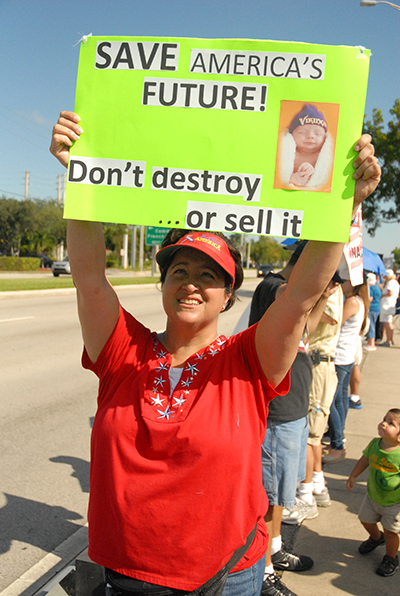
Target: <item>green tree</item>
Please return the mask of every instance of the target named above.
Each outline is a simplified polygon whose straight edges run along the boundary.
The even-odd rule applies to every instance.
[[[49,201],[37,199],[31,202],[30,224],[29,228],[23,236],[21,243],[21,254],[44,254],[53,255],[55,246],[61,242],[66,243],[66,221],[63,217],[63,208],[54,200]]]
[[[123,246],[123,236],[127,230],[127,226],[123,224],[103,224],[103,229],[105,241],[106,248],[111,251],[119,253]]]
[[[251,246],[251,257],[259,264],[269,264],[271,265],[278,264],[287,259],[287,251],[274,239],[267,237],[260,237],[260,239]]]
[[[36,200],[22,201],[11,198],[1,197],[0,202],[0,254],[7,255],[15,255],[38,254],[46,253],[51,257],[56,244],[66,240],[66,222],[63,218],[61,206],[55,201]]]
[[[383,223],[400,223],[400,100],[396,99],[393,107],[389,112],[394,118],[388,122],[387,131],[384,131],[384,122],[381,110],[373,109],[372,120],[364,121],[364,131],[371,135],[375,149],[375,153],[379,160],[382,170],[382,179],[374,193],[363,202],[363,218],[370,236],[374,236],[376,229]]]
[[[400,248],[396,247],[392,252],[394,259],[394,264],[395,268],[400,268]]]
[[[0,200],[0,253],[3,255],[19,255],[22,239],[30,227],[30,222],[32,218],[32,206],[31,201],[22,202],[15,199],[8,199],[3,196]]]

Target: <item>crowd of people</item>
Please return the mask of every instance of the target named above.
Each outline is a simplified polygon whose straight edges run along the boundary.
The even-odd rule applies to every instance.
[[[270,405],[266,435],[263,446],[263,478],[270,505],[266,518],[268,532],[271,537],[264,584],[271,584],[270,594],[277,594],[272,588],[277,586],[275,572],[284,568],[296,572],[311,568],[313,563],[309,556],[286,552],[281,537],[281,523],[298,524],[307,519],[312,519],[318,515],[318,507],[328,507],[331,503],[330,495],[324,478],[323,465],[340,463],[346,456],[345,424],[348,408],[362,409],[359,393],[363,348],[369,352],[379,321],[375,308],[370,312],[375,300],[380,304],[381,288],[390,284],[393,304],[398,296],[398,284],[393,283],[394,273],[388,269],[380,287],[376,284],[376,275],[364,272],[364,282],[354,287],[349,280],[343,280],[337,271],[308,318],[308,337],[303,337],[291,371],[292,386],[289,393],[274,400]],[[278,296],[285,290],[285,286],[306,243],[300,240],[289,248],[293,251],[287,266],[277,273],[269,273],[255,290],[251,305],[249,324],[254,324]],[[389,533],[390,547],[376,573],[382,575],[392,575],[398,567],[397,549]],[[385,541],[374,526],[367,546],[360,545],[360,554],[371,552],[375,540]],[[383,518],[385,536],[393,527],[395,533],[398,524],[389,524]],[[400,515],[400,495],[391,494],[391,499],[397,499],[396,515]],[[364,468],[356,467],[354,478],[369,465],[363,460]],[[280,582],[281,594],[293,594]],[[400,446],[400,425],[397,440],[392,445]],[[398,461],[394,469],[397,476],[400,470]],[[383,446],[384,460],[389,459]],[[360,512],[360,519],[364,520],[364,513]],[[396,410],[391,415],[396,421]],[[382,432],[382,423],[378,430]]]
[[[349,339],[363,327],[369,307],[358,292],[344,284],[337,271],[344,244],[329,242],[301,242],[285,270],[264,280],[254,296],[251,326],[229,338],[217,334],[218,316],[232,307],[243,278],[240,255],[229,239],[218,233],[171,229],[156,256],[161,272],[162,301],[166,317],[166,329],[159,334],[146,328],[120,305],[118,297],[105,276],[105,245],[100,222],[68,221],[67,247],[76,293],[84,346],[82,364],[99,378],[98,408],[92,429],[89,513],[89,557],[104,567],[106,595],[294,596],[277,575],[278,570],[303,571],[313,566],[310,557],[286,551],[280,532],[282,522],[297,523],[316,514],[317,506],[330,506],[330,497],[322,472],[323,457],[335,458],[343,444],[344,416],[341,408],[354,356],[348,352]],[[355,144],[354,176],[355,186],[353,213],[379,182],[380,170],[369,135],[363,135]],[[50,150],[65,167],[68,163],[69,149],[82,133],[76,113],[62,112],[54,130]],[[344,375],[335,402],[338,415],[331,420],[330,410],[341,366]],[[391,428],[380,448],[394,452],[396,434]],[[328,427],[332,443],[331,453],[323,455],[321,442]],[[342,334],[345,357],[336,365],[335,352]],[[396,412],[385,418],[384,427],[397,424]],[[353,480],[365,464],[364,459],[353,473]],[[374,525],[370,539],[379,542]]]

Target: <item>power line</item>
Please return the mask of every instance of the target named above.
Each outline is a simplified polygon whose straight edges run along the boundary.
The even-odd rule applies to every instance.
[[[0,125],[0,129],[1,128],[7,132],[21,139],[35,147],[39,148],[44,151],[48,152],[48,148],[45,149],[45,148],[36,144],[22,136]]]
[[[24,199],[24,195],[22,194],[12,192],[0,189],[0,193],[1,192],[12,195],[17,196],[23,197]]]
[[[19,118],[28,122],[42,129],[42,125],[36,122],[30,118],[16,111],[11,109],[4,105],[4,104],[0,103],[0,108],[6,110],[18,118]],[[50,127],[53,126],[49,123],[45,123],[46,126]],[[38,135],[39,133],[35,132],[34,134]],[[22,124],[16,123],[20,126]],[[45,139],[44,135],[39,135],[44,137]]]

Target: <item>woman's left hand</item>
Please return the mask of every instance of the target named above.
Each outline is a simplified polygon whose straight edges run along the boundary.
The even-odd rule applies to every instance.
[[[354,216],[360,204],[376,189],[381,177],[381,169],[379,165],[377,157],[374,155],[375,151],[374,147],[371,142],[371,136],[364,133],[355,145],[355,150],[359,152],[352,165],[357,169],[352,176],[356,179],[353,212]]]

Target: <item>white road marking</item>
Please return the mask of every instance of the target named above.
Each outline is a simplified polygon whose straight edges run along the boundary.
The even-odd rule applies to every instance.
[[[29,316],[25,317],[22,317],[6,319],[0,319],[0,323],[7,322],[19,321],[32,319],[36,318],[33,316]]]

